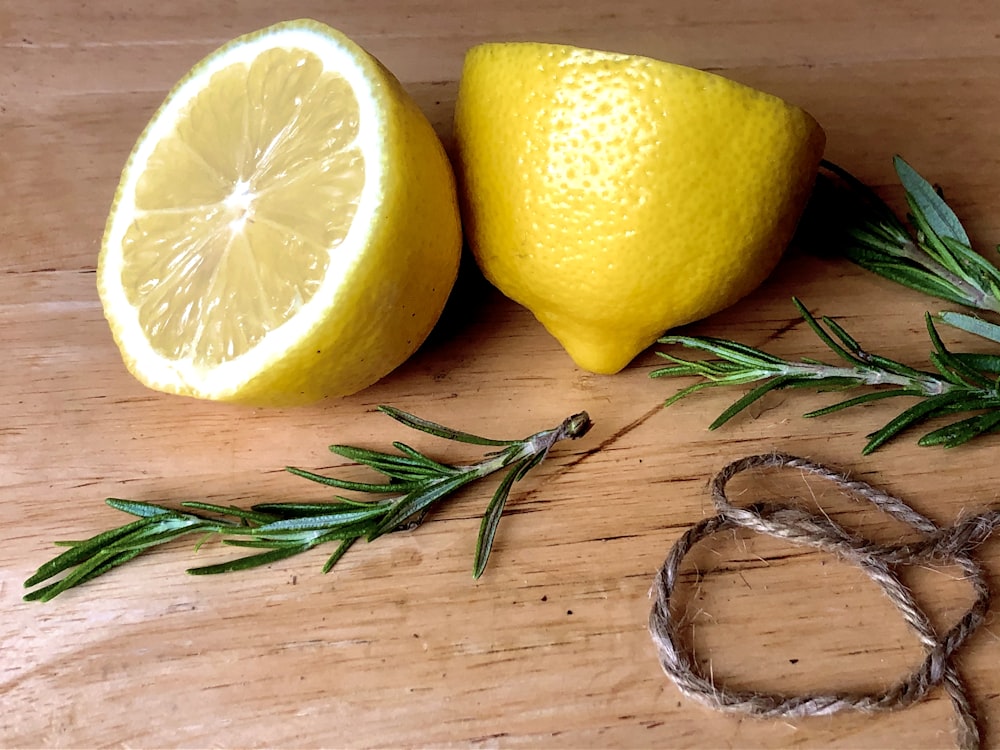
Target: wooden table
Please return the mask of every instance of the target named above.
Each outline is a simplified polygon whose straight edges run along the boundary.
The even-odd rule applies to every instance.
[[[714,70],[809,108],[828,130],[828,154],[902,207],[890,164],[897,152],[942,186],[980,249],[1000,242],[1000,16],[979,0],[924,2],[674,0],[547,2],[161,2],[0,0],[0,236],[3,240],[0,292],[0,745],[7,747],[184,746],[362,747],[411,746],[947,748],[954,741],[949,702],[939,690],[926,702],[893,714],[766,721],[719,715],[684,698],[661,671],[646,627],[651,579],[673,541],[712,510],[706,483],[727,461],[777,448],[829,463],[901,496],[941,524],[997,503],[996,437],[951,452],[916,447],[913,436],[864,458],[864,435],[898,412],[889,401],[816,421],[798,415],[832,401],[831,395],[784,391],[716,433],[706,426],[738,393],[706,392],[665,410],[660,403],[684,383],[647,378],[660,361],[651,350],[613,378],[582,373],[527,312],[465,273],[438,331],[417,355],[382,382],[355,396],[306,408],[258,411],[147,392],[125,372],[103,319],[93,269],[108,207],[131,144],[167,90],[193,63],[230,37],[287,18],[311,15],[341,29],[383,60],[418,100],[449,147],[456,85],[464,49],[486,40],[546,40],[639,53]],[[281,469],[290,464],[321,470],[344,465],[324,450],[332,441],[384,448],[402,431],[373,408],[387,403],[466,430],[504,437],[526,436],[585,408],[597,425],[582,441],[561,445],[546,464],[515,489],[488,572],[477,582],[470,576],[475,533],[491,488],[466,491],[416,530],[355,548],[326,576],[320,551],[249,573],[191,578],[192,542],[173,544],[45,605],[21,603],[22,581],[55,551],[55,539],[82,538],[123,520],[101,502],[105,496],[232,503],[327,496]],[[858,570],[825,555],[743,534],[727,534],[706,543],[687,573],[686,612],[699,665],[722,684],[788,691],[880,688],[920,660],[921,648],[886,599]],[[925,367],[928,349],[921,314],[941,305],[840,262],[793,251],[763,288],[736,306],[686,331],[735,338],[782,355],[826,356],[788,301],[793,293],[884,354]],[[776,493],[821,503],[832,517],[875,538],[899,539],[899,525],[792,471],[744,482],[740,501]],[[1000,746],[1000,644],[989,621],[960,656],[989,746]],[[920,569],[906,577],[941,627],[957,619],[971,595],[953,570]],[[474,450],[407,434],[413,444],[450,460],[473,458]],[[979,549],[992,582],[1000,584],[1000,547],[994,540]],[[206,544],[197,561],[223,561],[232,551]]]

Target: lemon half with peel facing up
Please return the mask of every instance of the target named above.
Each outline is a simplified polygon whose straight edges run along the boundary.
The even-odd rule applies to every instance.
[[[173,89],[141,135],[125,167],[108,220],[98,264],[98,287],[106,315],[127,367],[141,382],[157,390],[204,398],[259,404],[292,404],[353,393],[385,376],[416,350],[436,323],[457,275],[461,238],[453,173],[436,133],[396,79],[368,53],[338,32],[315,21],[286,22],[233,40],[196,65]]]
[[[455,123],[466,235],[484,275],[509,297],[529,308],[582,368],[600,373],[616,373],[666,330],[716,313],[755,289],[775,267],[789,241],[812,188],[825,142],[823,130],[808,113],[775,97],[710,73],[647,58],[540,43],[501,43],[476,46],[467,53],[457,98]]]

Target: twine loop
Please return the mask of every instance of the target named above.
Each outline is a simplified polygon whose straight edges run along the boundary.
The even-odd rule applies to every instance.
[[[716,710],[762,717],[802,718],[846,711],[879,712],[903,708],[919,701],[940,684],[950,697],[955,712],[959,747],[965,750],[980,748],[980,734],[968,694],[952,657],[984,622],[991,593],[982,570],[971,554],[1000,524],[1000,511],[993,510],[969,517],[948,528],[942,528],[898,499],[870,485],[803,458],[778,453],[744,457],[723,468],[713,479],[709,488],[718,514],[696,524],[676,542],[656,576],[651,594],[654,601],[648,625],[663,669],[685,695]],[[698,670],[693,656],[678,636],[679,630],[670,610],[671,597],[677,584],[680,565],[696,543],[716,533],[741,528],[830,552],[860,567],[886,594],[918,638],[924,650],[924,659],[911,673],[884,690],[870,693],[825,693],[790,695],[732,689],[715,684]],[[725,494],[726,484],[742,471],[768,468],[792,468],[825,479],[923,534],[916,543],[880,545],[844,529],[828,517],[778,503],[764,501],[743,507],[734,506]],[[896,572],[896,567],[916,564],[957,565],[973,589],[975,600],[957,623],[940,636]]]

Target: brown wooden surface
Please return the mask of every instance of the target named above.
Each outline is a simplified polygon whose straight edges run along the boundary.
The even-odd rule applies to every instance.
[[[146,391],[125,372],[102,316],[93,281],[97,248],[120,169],[139,131],[172,83],[194,62],[230,37],[288,17],[312,16],[339,28],[377,55],[411,91],[448,144],[462,51],[481,40],[533,39],[642,53],[716,71],[782,96],[811,110],[829,132],[828,154],[900,206],[889,157],[898,152],[943,186],[981,249],[1000,242],[1000,17],[991,3],[705,0],[446,2],[89,2],[0,0],[0,651],[0,745],[7,747],[175,746],[382,747],[392,746],[711,747],[947,747],[953,742],[950,706],[940,691],[923,704],[892,715],[830,717],[793,722],[748,720],[716,714],[683,698],[660,670],[646,628],[651,578],[675,538],[711,511],[705,483],[725,462],[746,454],[779,449],[831,463],[901,495],[942,524],[998,501],[995,437],[953,452],[917,448],[911,438],[862,459],[863,436],[896,413],[891,402],[813,422],[798,416],[832,397],[784,392],[716,433],[705,428],[737,393],[707,392],[664,411],[659,404],[682,384],[647,378],[659,360],[649,351],[614,378],[581,373],[529,314],[466,273],[436,334],[415,357],[381,383],[351,398],[296,410],[256,410],[187,400]],[[101,502],[106,495],[156,501],[192,498],[228,503],[326,496],[281,470],[288,463],[323,470],[340,464],[324,450],[332,441],[382,447],[402,432],[373,408],[384,402],[466,430],[504,437],[524,436],[585,408],[597,423],[585,440],[563,446],[515,491],[487,574],[477,582],[470,575],[477,522],[490,488],[466,491],[417,530],[355,547],[330,575],[321,575],[322,551],[254,572],[202,579],[184,575],[194,558],[191,541],[171,545],[47,605],[21,603],[22,581],[53,553],[52,540],[87,536],[123,520]],[[700,665],[726,684],[790,690],[869,689],[888,684],[921,658],[919,647],[881,594],[857,571],[827,556],[755,538],[729,535],[710,542],[693,560],[705,576],[684,593]],[[793,293],[887,355],[924,366],[928,350],[921,315],[940,306],[841,263],[793,252],[763,289],[733,308],[687,330],[739,339],[785,355],[825,356],[788,301]],[[1000,746],[1000,646],[992,619],[961,656],[989,747]],[[747,498],[771,491],[821,501],[838,520],[891,540],[900,529],[815,482],[792,475],[744,483]],[[952,571],[916,570],[909,579],[941,625],[954,621],[970,594]],[[474,451],[407,434],[411,443],[455,461]],[[980,549],[992,581],[1000,584],[1000,546],[993,540]],[[227,550],[209,544],[197,554],[200,562],[226,559]]]

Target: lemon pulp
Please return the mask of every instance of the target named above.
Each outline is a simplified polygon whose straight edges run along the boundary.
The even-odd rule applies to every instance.
[[[311,299],[327,274],[329,256],[343,241],[353,221],[364,183],[364,159],[357,145],[358,105],[349,85],[338,73],[326,71],[317,56],[302,50],[276,48],[247,63],[235,63],[213,74],[209,86],[194,97],[172,135],[156,143],[135,190],[135,216],[122,241],[128,248],[122,270],[122,284],[153,349],[167,359],[189,361],[195,367],[213,368],[251,350],[265,335],[281,326]],[[337,102],[337,107],[303,109],[303,96]],[[273,69],[295,70],[292,86],[286,77],[268,76]],[[246,91],[234,97],[240,106],[218,96],[219,90]],[[251,314],[232,316],[234,308]]]

